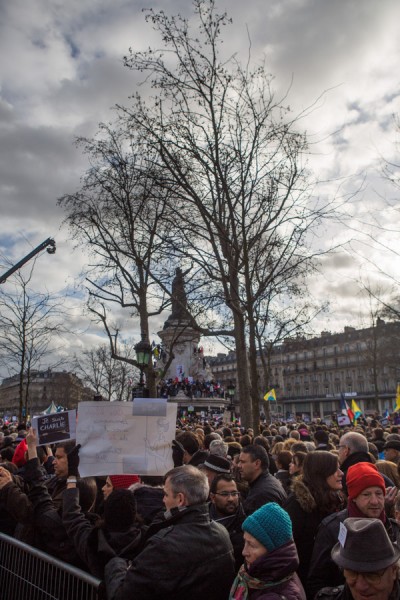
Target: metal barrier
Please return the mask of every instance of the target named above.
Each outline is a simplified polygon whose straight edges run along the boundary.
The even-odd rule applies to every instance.
[[[100,600],[99,590],[100,580],[81,570],[59,560],[43,552],[9,536],[0,533],[0,600]]]

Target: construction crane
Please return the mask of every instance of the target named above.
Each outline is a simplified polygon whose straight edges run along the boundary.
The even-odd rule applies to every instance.
[[[54,254],[56,251],[56,241],[52,238],[48,238],[40,244],[28,254],[1,276],[0,277],[0,284],[5,283],[9,276],[11,275],[19,269],[31,259],[47,247],[47,252],[50,254]]]

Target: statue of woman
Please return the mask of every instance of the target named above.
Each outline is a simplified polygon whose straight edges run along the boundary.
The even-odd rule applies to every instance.
[[[189,314],[187,308],[187,299],[184,287],[184,276],[188,273],[190,269],[189,269],[183,273],[181,268],[178,267],[174,278],[172,282],[172,313],[170,318],[180,320],[183,318],[188,318]]]

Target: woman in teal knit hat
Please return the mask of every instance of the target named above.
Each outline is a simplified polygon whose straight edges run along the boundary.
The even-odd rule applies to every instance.
[[[306,600],[306,596],[301,583],[296,573],[299,563],[297,551],[292,535],[292,526],[289,514],[276,503],[268,503],[263,506],[246,518],[242,525],[244,533],[244,547],[243,551],[244,563],[240,569],[231,589],[229,600],[280,600],[284,598],[292,600]]]

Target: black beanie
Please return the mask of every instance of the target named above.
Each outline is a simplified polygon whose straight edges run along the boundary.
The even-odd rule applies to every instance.
[[[110,531],[124,531],[132,526],[136,519],[136,501],[132,492],[127,489],[117,489],[112,491],[104,503],[104,515],[105,527]]]

